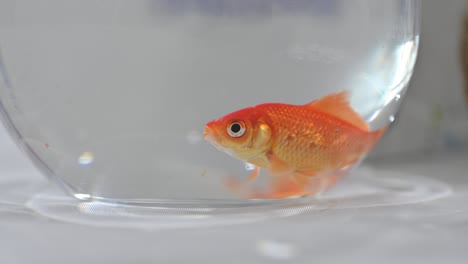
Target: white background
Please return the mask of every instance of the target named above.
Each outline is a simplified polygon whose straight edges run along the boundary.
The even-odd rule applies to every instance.
[[[442,180],[450,185],[454,192],[451,196],[431,202],[400,206],[361,208],[342,210],[311,211],[286,218],[268,219],[248,224],[225,226],[161,230],[151,230],[136,228],[96,227],[91,224],[79,225],[53,220],[40,216],[22,205],[47,182],[14,145],[4,130],[0,131],[0,263],[172,263],[176,262],[213,263],[269,263],[289,260],[299,263],[466,263],[467,257],[468,213],[466,203],[468,196],[468,156],[462,152],[462,147],[455,148],[450,140],[458,137],[461,143],[468,138],[467,119],[462,93],[462,77],[459,69],[457,39],[461,17],[466,1],[458,0],[447,2],[433,0],[423,2],[423,13],[420,55],[413,83],[397,123],[375,153],[375,157],[399,153],[385,162],[380,161],[378,167],[415,173]],[[435,104],[440,104],[445,114],[443,120],[435,128],[431,125],[431,110]],[[401,163],[389,163],[399,158]],[[434,155],[427,155],[429,149]]]

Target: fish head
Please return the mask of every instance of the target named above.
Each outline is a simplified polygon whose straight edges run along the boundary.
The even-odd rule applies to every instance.
[[[205,139],[217,148],[226,153],[236,158],[243,160],[248,160],[264,152],[268,149],[271,137],[271,130],[260,113],[255,108],[251,107],[234,112],[212,121],[208,122],[205,127],[203,135]]]

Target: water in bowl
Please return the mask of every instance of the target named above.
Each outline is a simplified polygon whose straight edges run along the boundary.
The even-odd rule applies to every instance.
[[[351,105],[374,130],[392,123],[412,73],[418,46],[418,18],[417,1],[325,0],[254,0],[201,0],[73,1],[51,0],[46,4],[31,0],[18,2],[12,0],[0,2],[0,98],[5,122],[24,148],[43,172],[63,185],[67,190],[80,199],[99,198],[108,201],[139,203],[215,203],[220,204],[249,203],[248,199],[226,187],[226,179],[233,177],[243,182],[247,181],[250,165],[226,155],[203,140],[202,133],[205,122],[242,108],[268,102],[303,104],[335,92],[348,90]],[[257,180],[248,186],[267,187],[268,173],[262,173]]]

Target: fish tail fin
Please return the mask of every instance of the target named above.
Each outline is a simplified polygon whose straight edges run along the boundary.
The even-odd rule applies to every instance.
[[[387,130],[388,128],[388,126],[385,127],[371,132],[370,133],[371,138],[369,146],[369,150],[371,150],[376,144]]]

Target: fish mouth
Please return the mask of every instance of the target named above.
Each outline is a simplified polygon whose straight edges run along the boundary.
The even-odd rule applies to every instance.
[[[206,139],[213,133],[212,129],[207,125],[206,125],[204,130],[203,128],[203,138]]]
[[[204,139],[217,149],[221,151],[226,153],[231,156],[237,158],[236,152],[227,147],[222,144],[222,136],[217,129],[215,129],[214,125],[214,121],[211,121],[204,127],[203,136]]]
[[[213,130],[212,123],[214,122],[209,122],[209,124],[208,122],[204,128],[203,135],[203,137],[204,139],[210,142],[216,141],[216,132],[214,128]]]
[[[213,132],[213,131],[207,124],[204,128],[203,134],[203,138],[206,140],[210,137],[212,136]]]
[[[205,127],[203,133],[203,138],[210,143],[215,147],[220,150],[222,151],[226,151],[226,149],[220,144],[219,140],[219,136],[216,130],[213,128],[212,123],[213,122],[209,122]]]

